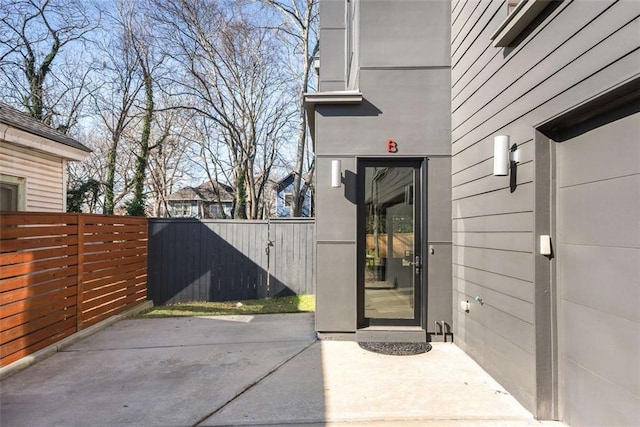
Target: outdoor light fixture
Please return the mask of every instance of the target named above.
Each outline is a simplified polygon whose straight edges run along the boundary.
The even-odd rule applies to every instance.
[[[341,173],[341,161],[339,160],[332,160],[331,165],[331,187],[334,188],[339,188],[341,185],[342,174]]]
[[[520,153],[518,149],[511,149],[509,137],[508,135],[498,135],[494,137],[494,163],[493,176],[508,176],[511,162],[518,163],[520,162],[519,155]]]

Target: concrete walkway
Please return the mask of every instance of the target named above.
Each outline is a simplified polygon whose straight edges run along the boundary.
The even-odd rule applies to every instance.
[[[387,356],[365,351],[354,342],[316,341],[313,329],[313,316],[308,314],[124,320],[23,371],[10,376],[0,383],[0,424],[8,426],[195,426],[254,425],[344,425],[525,426],[541,425],[474,362],[452,343],[435,343],[431,352],[416,356]]]

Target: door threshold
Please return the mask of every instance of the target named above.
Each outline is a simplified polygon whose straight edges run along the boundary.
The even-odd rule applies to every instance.
[[[408,343],[412,342],[419,343],[427,342],[427,335],[426,330],[419,326],[386,326],[376,325],[356,330],[356,342],[389,342]]]

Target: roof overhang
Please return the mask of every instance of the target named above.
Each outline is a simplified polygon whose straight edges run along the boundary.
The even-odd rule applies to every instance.
[[[342,91],[332,91],[308,93],[304,93],[305,108],[307,115],[307,119],[315,152],[315,109],[316,105],[335,105],[354,104],[356,105],[362,103],[363,98],[362,93],[358,90],[346,90]]]
[[[47,154],[63,158],[67,160],[80,161],[84,160],[90,153],[90,151],[86,151],[57,142],[0,122],[0,141],[6,142],[24,147]]]

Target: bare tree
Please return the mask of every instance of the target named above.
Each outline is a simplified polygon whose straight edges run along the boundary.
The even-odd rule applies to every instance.
[[[190,132],[192,124],[190,114],[183,110],[169,109],[160,114],[158,118],[160,133],[166,132],[167,136],[163,143],[149,155],[148,174],[150,193],[153,204],[152,216],[162,216],[169,213],[168,196],[176,189],[176,184],[187,178],[191,181],[190,168],[186,154],[191,142],[186,134]],[[165,97],[163,104],[168,104],[169,100]]]
[[[74,121],[80,105],[86,96],[85,89],[89,73],[85,69],[67,57],[67,67],[58,67],[65,71],[58,70],[55,66],[62,54],[63,49],[86,42],[88,33],[96,28],[100,18],[97,11],[90,11],[86,1],[79,0],[15,0],[3,1],[0,13],[0,71],[2,90],[8,100],[14,99],[14,103],[22,105],[29,115],[66,132]],[[60,123],[56,123],[56,116],[66,117]]]
[[[128,19],[125,23],[125,30],[130,38],[137,61],[141,72],[144,91],[144,106],[142,112],[142,126],[139,143],[139,150],[137,154],[133,182],[133,198],[127,204],[128,215],[145,216],[146,206],[144,189],[146,178],[146,172],[148,161],[149,151],[152,147],[150,142],[154,113],[154,69],[159,63],[154,56],[151,34],[147,31],[150,26],[143,14],[146,10],[141,10],[138,2],[130,2],[128,5],[129,9],[125,12]],[[162,144],[166,134],[158,139],[157,144]]]
[[[183,67],[184,74],[173,82],[181,90],[176,94],[185,96],[185,107],[197,112],[210,121],[215,132],[214,139],[222,143],[227,159],[236,193],[235,217],[259,218],[262,214],[261,203],[279,147],[283,144],[291,113],[287,78],[283,74],[277,47],[269,32],[252,24],[238,13],[228,17],[215,3],[202,0],[157,0],[158,19],[166,29],[167,44],[171,44],[173,59]]]
[[[113,214],[116,203],[115,185],[118,160],[116,156],[126,154],[123,150],[119,150],[122,139],[126,137],[126,131],[136,124],[138,117],[138,112],[134,105],[141,92],[143,85],[138,57],[135,52],[132,38],[126,22],[127,17],[122,15],[128,11],[119,9],[117,14],[109,17],[108,22],[111,29],[104,42],[99,44],[103,59],[103,64],[101,72],[103,79],[102,87],[94,95],[96,111],[109,135],[109,146],[106,158],[106,176],[103,182],[104,190],[104,214]]]
[[[313,60],[319,49],[319,43],[317,34],[318,16],[318,0],[255,0],[277,11],[280,17],[280,22],[275,28],[280,34],[283,41],[291,46],[293,54],[296,60],[290,62],[295,65],[291,71],[296,83],[295,88],[297,99],[297,138],[293,188],[293,216],[301,216],[304,204],[305,196],[312,185],[312,178],[315,165],[313,156],[309,156],[307,120],[304,104],[304,94],[309,91],[313,67]],[[305,166],[305,161],[309,162]]]

